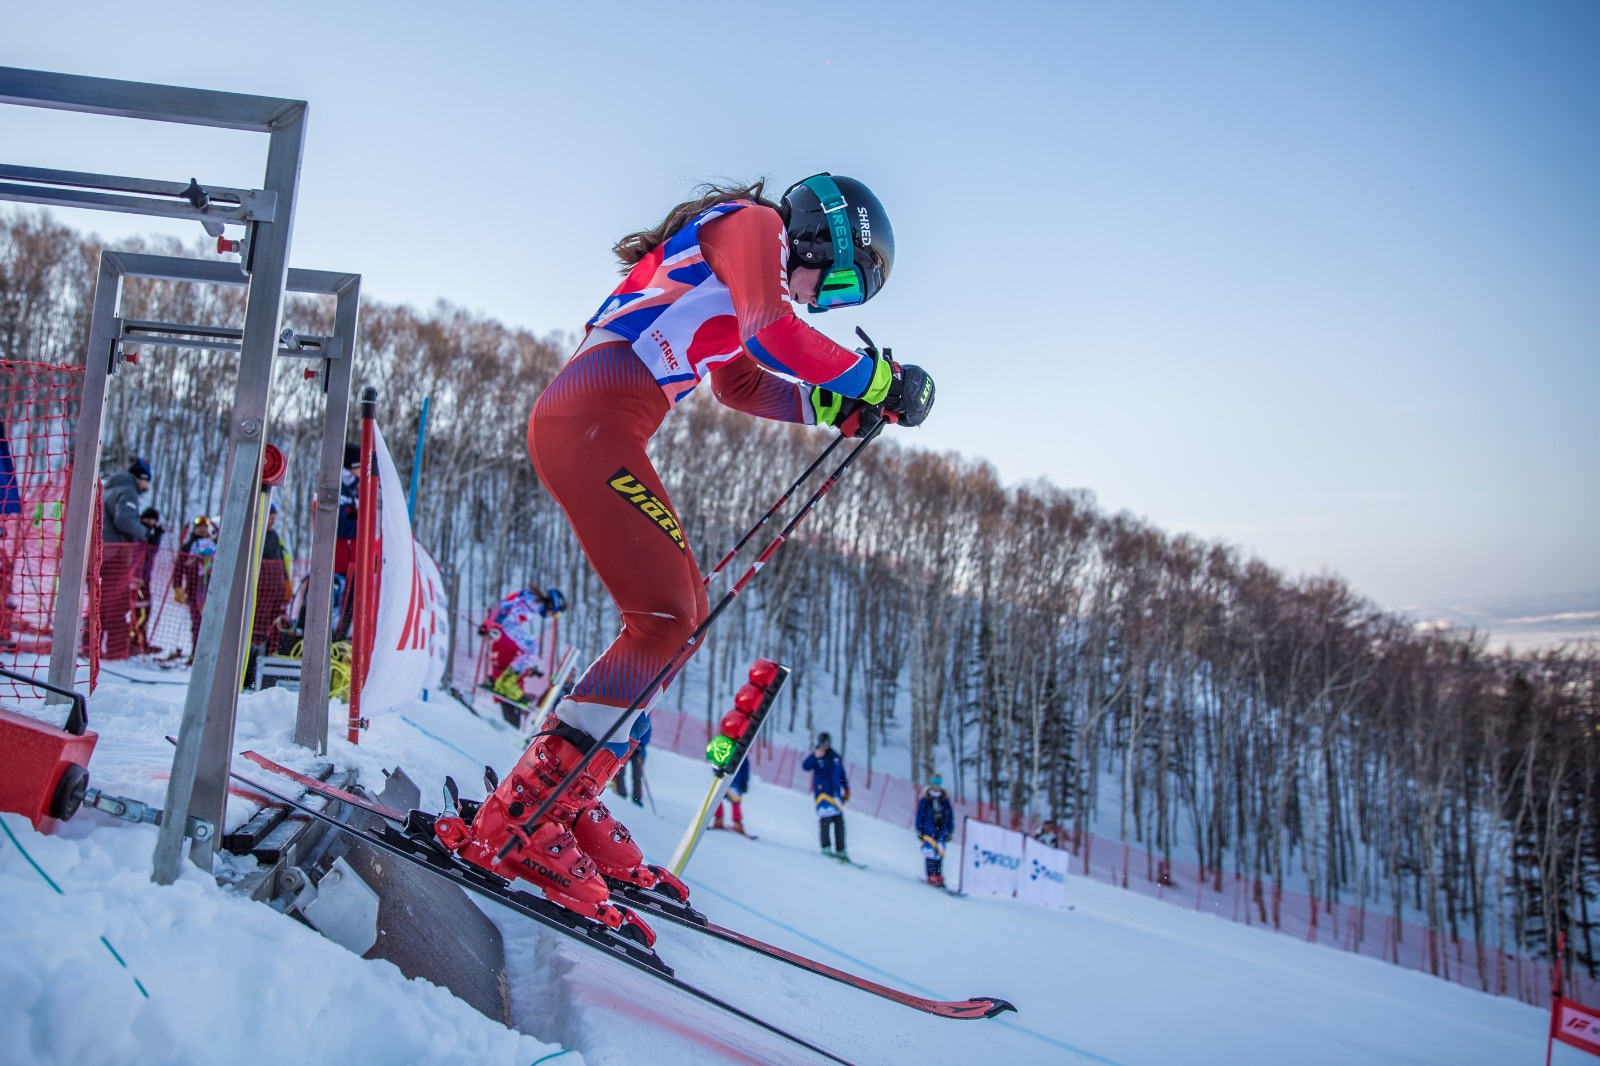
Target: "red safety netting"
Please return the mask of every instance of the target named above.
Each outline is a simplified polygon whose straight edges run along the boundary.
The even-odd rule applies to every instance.
[[[190,665],[209,593],[214,554],[181,550],[182,545],[155,547],[140,543],[110,543],[102,548],[99,626],[103,633],[103,659],[109,663],[132,659],[143,665],[181,668]],[[250,644],[264,646],[267,654],[287,654],[298,641],[303,621],[298,617],[304,596],[297,596],[309,564],[297,560],[287,572],[281,558],[261,560],[258,565],[256,600]]]
[[[81,406],[85,368],[14,360],[0,360],[0,665],[28,676],[44,678],[48,668],[63,547],[63,525],[71,473],[73,437]],[[16,696],[37,695],[30,687],[6,680],[0,683],[0,692]],[[80,658],[77,683],[88,680],[95,663]]]

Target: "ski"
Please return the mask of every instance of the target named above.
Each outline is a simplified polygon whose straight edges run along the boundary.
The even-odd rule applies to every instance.
[[[869,868],[866,864],[859,863],[846,857],[841,857],[835,854],[828,852],[823,852],[821,856],[844,866],[849,866],[864,870]]]
[[[978,997],[956,1001],[931,1000],[877,983],[711,923],[701,912],[683,902],[621,881],[608,879],[613,895],[643,913],[651,914],[776,960],[934,1016],[958,1019],[990,1018],[1016,1008],[1006,1000],[990,997]],[[379,816],[397,826],[404,822],[405,814],[276,763],[250,750],[242,756],[268,771],[287,777],[311,792],[345,802]]]
[[[620,898],[640,912],[656,916],[809,972],[934,1016],[962,1020],[992,1018],[1006,1011],[1017,1010],[1009,1001],[993,997],[977,997],[956,1001],[933,1000],[884,985],[712,923],[692,907],[625,883],[611,881],[613,897]]]
[[[759,835],[747,833],[742,830],[734,829],[730,829],[723,826],[712,825],[708,827],[709,830],[714,831],[724,832],[743,837],[752,841],[760,839]]]
[[[405,834],[386,819],[382,832],[375,832],[353,824],[231,770],[232,777],[325,824],[452,881],[459,886],[502,905],[702,1001],[793,1044],[844,1066],[854,1066],[847,1060],[677,977],[672,969],[654,951],[633,940],[531,893],[510,888],[509,883],[496,875],[458,861]],[[325,798],[344,799],[331,793]]]
[[[404,821],[404,814],[350,791],[329,785],[321,780],[277,763],[252,750],[247,750],[240,755],[264,769],[290,779],[310,791],[314,791],[327,798],[335,799],[399,824]]]

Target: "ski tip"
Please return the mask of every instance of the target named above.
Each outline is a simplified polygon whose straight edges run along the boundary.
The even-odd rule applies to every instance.
[[[1008,1001],[1001,999],[991,999],[987,1010],[983,1013],[982,1017],[986,1018],[993,1018],[1007,1011],[1018,1013],[1014,1005]]]
[[[954,1019],[972,1020],[993,1018],[1007,1011],[1017,1012],[1015,1006],[1008,1001],[992,997],[977,997],[966,1000],[933,1005],[939,1009],[933,1012]]]

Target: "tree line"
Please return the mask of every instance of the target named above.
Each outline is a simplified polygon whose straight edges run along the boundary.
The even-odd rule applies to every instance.
[[[754,655],[778,656],[796,671],[783,712],[791,729],[829,728],[840,748],[870,769],[892,734],[909,736],[912,773],[921,780],[941,767],[959,794],[991,804],[1020,826],[1052,825],[1073,840],[1109,823],[1165,866],[1177,857],[1197,862],[1215,887],[1234,874],[1270,885],[1255,905],[1272,922],[1277,889],[1302,884],[1323,904],[1352,903],[1400,918],[1406,907],[1433,931],[1493,948],[1547,955],[1564,929],[1576,961],[1594,976],[1600,849],[1594,805],[1600,774],[1600,657],[1592,645],[1528,654],[1492,650],[1479,633],[1427,630],[1383,611],[1333,575],[1291,577],[1227,544],[1164,531],[1128,514],[1105,514],[1089,493],[1041,483],[1005,486],[987,462],[883,439],[866,449],[847,483],[818,509],[715,630],[679,698],[713,718]],[[432,399],[416,525],[460,603],[483,607],[512,585],[560,585],[573,605],[568,633],[581,649],[601,648],[615,632],[617,617],[525,454],[526,415],[573,346],[569,337],[535,335],[444,303],[426,311],[365,300],[355,381],[375,385],[395,461],[409,464],[424,396]],[[714,562],[830,439],[822,432],[758,420],[724,409],[704,389],[667,419],[650,448],[703,568]],[[104,441],[109,468],[138,453],[156,465],[158,497],[176,501],[181,515],[219,507],[232,356],[152,349],[114,383]],[[40,213],[0,214],[0,358],[81,363],[98,247]],[[287,529],[307,529],[322,397],[287,366],[274,391],[270,437],[290,458]],[[128,316],[237,325],[244,290],[129,281]],[[304,333],[331,331],[332,299],[294,299],[289,320]],[[151,241],[142,251],[195,255],[173,242]]]

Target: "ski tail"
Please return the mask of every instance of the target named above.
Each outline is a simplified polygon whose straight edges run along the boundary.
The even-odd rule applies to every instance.
[[[241,752],[241,757],[268,771],[293,781],[308,790],[327,797],[336,799],[393,822],[400,823],[406,819],[404,814],[350,791],[332,786],[316,778],[275,762],[252,750]]]

